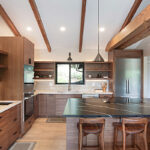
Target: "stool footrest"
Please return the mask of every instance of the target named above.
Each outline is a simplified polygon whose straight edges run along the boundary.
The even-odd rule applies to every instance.
[[[83,148],[90,149],[95,148],[99,148],[99,146],[83,146]]]

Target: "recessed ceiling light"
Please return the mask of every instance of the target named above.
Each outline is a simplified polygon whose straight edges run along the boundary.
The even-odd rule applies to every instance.
[[[104,27],[100,27],[99,30],[100,32],[104,32],[105,30],[105,28]]]
[[[60,31],[62,32],[66,31],[66,29],[63,25],[61,28],[60,26]]]
[[[32,28],[31,27],[27,27],[26,30],[28,31],[32,31]]]

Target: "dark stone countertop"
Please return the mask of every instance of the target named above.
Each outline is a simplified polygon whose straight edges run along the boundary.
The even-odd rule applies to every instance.
[[[62,116],[67,117],[150,117],[150,99],[139,99],[133,98],[129,99],[125,98],[114,98],[106,99],[102,98],[96,99],[95,98],[89,99],[85,99],[69,98],[65,108],[64,115]],[[143,102],[143,103],[140,102],[144,101]]]

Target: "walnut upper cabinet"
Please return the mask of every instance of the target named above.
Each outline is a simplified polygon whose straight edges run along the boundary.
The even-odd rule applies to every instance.
[[[27,39],[25,37],[23,43],[24,41],[24,64],[26,65],[30,65],[34,66],[34,44]]]

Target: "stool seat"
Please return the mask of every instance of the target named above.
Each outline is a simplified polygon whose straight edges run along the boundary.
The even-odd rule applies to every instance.
[[[128,134],[138,134],[143,132],[144,130],[144,125],[140,124],[135,124],[137,125],[133,124],[129,124],[125,126],[125,132]],[[122,123],[115,122],[113,123],[114,127],[118,128],[118,130],[123,130],[122,125]]]
[[[90,134],[99,134],[102,130],[103,124],[89,124],[85,123],[82,125],[82,129],[83,133]],[[78,130],[79,128],[79,123],[78,125]]]

